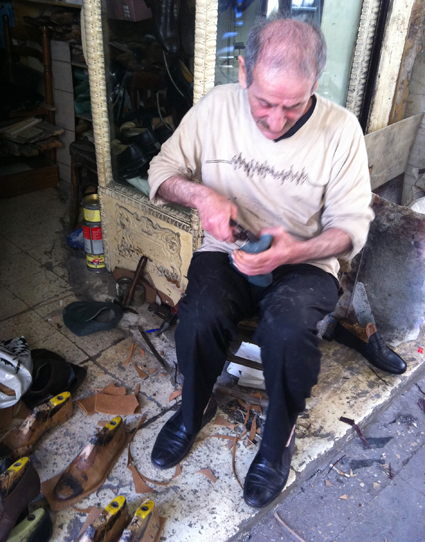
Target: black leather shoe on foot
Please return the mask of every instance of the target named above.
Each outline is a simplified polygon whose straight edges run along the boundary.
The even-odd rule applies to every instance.
[[[244,499],[247,504],[255,508],[261,508],[266,506],[279,496],[286,484],[289,475],[291,462],[295,443],[295,433],[294,433],[288,446],[285,448],[280,462],[273,463],[263,458],[260,451],[256,455],[248,471],[244,485]]]
[[[396,374],[403,374],[406,370],[407,366],[403,359],[387,346],[378,331],[375,325],[368,323],[365,329],[357,325],[351,325],[345,322],[339,321],[335,329],[335,333],[334,337],[336,341],[357,351],[365,357],[371,364],[380,369],[389,373]]]
[[[187,431],[183,421],[182,409],[180,408],[165,424],[158,435],[152,451],[151,458],[153,465],[160,469],[166,469],[174,467],[184,459],[190,451],[194,442],[198,432],[192,434]],[[214,403],[203,416],[201,429],[213,418],[217,410],[217,406],[214,400]]]

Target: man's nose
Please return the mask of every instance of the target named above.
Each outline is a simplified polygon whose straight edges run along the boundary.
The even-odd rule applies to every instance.
[[[271,113],[268,119],[269,129],[274,132],[278,132],[282,130],[286,123],[287,119],[286,112],[276,106]]]

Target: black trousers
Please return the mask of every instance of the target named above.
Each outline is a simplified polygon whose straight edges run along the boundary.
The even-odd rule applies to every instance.
[[[279,460],[297,417],[305,408],[305,401],[318,379],[321,355],[318,345],[316,324],[327,314],[333,311],[337,301],[338,283],[333,276],[316,267],[306,264],[280,266],[274,271],[272,284],[265,288],[252,285],[231,266],[227,254],[215,252],[194,253],[189,269],[187,290],[179,304],[179,324],[176,331],[176,345],[179,368],[185,379],[182,394],[183,420],[188,431],[193,433],[199,431],[203,413],[212,393],[213,387],[224,366],[230,343],[237,337],[237,322],[259,313],[260,321],[255,334],[255,339],[260,346],[267,394],[270,402],[260,450],[263,456],[270,461]]]

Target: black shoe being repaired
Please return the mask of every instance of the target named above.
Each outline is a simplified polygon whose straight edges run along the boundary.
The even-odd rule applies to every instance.
[[[281,461],[275,463],[263,458],[260,450],[256,455],[248,471],[244,485],[244,499],[247,504],[255,508],[261,508],[266,506],[279,496],[286,484],[289,475],[291,462],[294,450],[295,440],[295,430],[288,445],[284,450]]]
[[[159,433],[153,448],[151,456],[151,460],[154,466],[160,469],[168,469],[174,467],[184,459],[190,451],[194,442],[198,432],[192,434],[187,431],[183,421],[182,409],[180,408],[164,425]],[[217,410],[217,405],[215,400],[207,406],[207,410],[203,415],[201,429],[213,418]]]
[[[346,322],[339,321],[335,329],[335,333],[334,337],[336,341],[357,351],[363,355],[371,364],[380,369],[389,373],[396,374],[403,374],[406,370],[407,366],[403,359],[386,345],[375,325],[368,323],[365,329],[358,325],[351,325]]]

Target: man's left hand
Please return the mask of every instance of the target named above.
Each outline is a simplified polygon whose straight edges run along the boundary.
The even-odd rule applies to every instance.
[[[258,235],[269,234],[273,236],[272,244],[270,248],[258,254],[250,254],[241,250],[235,250],[232,255],[233,262],[241,273],[251,276],[270,273],[280,265],[295,263],[299,254],[301,242],[297,241],[281,227],[276,228],[267,228],[260,231]]]

